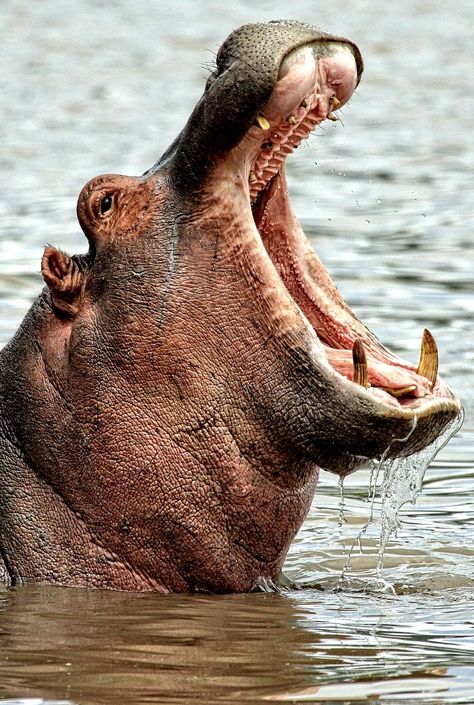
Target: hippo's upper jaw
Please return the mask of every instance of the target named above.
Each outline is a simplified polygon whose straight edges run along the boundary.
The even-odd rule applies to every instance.
[[[16,335],[0,356],[2,457],[0,465],[0,557],[13,581],[28,580],[123,589],[242,591],[251,589],[260,577],[277,578],[290,543],[312,504],[319,465],[345,475],[368,458],[408,455],[430,444],[460,411],[459,403],[437,377],[436,344],[426,332],[418,370],[386,350],[347,307],[304,235],[290,208],[284,173],[284,158],[318,125],[349,99],[363,71],[359,50],[351,43],[294,21],[244,26],[229,36],[217,55],[217,67],[185,128],[155,167],[141,178],[106,175],[91,180],[80,193],[77,215],[91,246],[86,256],[72,257],[47,247],[41,267],[47,287],[32,307]]]

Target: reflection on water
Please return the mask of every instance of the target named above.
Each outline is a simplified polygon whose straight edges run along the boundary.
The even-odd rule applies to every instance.
[[[303,224],[348,301],[379,336],[400,355],[415,360],[425,324],[434,332],[441,352],[441,372],[461,395],[467,412],[464,428],[429,467],[417,506],[407,505],[400,512],[401,524],[384,553],[384,579],[394,586],[395,594],[369,592],[377,564],[379,525],[371,523],[351,555],[350,592],[335,592],[349,550],[370,516],[369,469],[345,479],[344,522],[340,521],[340,491],[333,477],[323,476],[312,509],[288,556],[286,572],[306,588],[288,593],[220,597],[129,595],[27,587],[0,592],[0,697],[18,702],[135,703],[371,702],[472,703],[474,632],[474,499],[474,373],[474,264],[472,182],[474,89],[472,47],[473,6],[471,0],[460,0],[448,8],[438,0],[390,3],[368,0],[351,7],[346,0],[334,0],[315,12],[314,2],[294,0],[290,12],[284,0],[223,4],[214,0],[173,3],[110,0],[106,5],[87,0],[62,7],[51,1],[9,0],[0,13],[3,52],[0,73],[2,141],[0,179],[0,342],[7,342],[40,287],[39,264],[42,247],[49,242],[72,252],[82,252],[86,245],[75,220],[74,202],[86,180],[100,172],[143,173],[173,139],[200,93],[214,51],[230,29],[246,21],[291,16],[312,21],[357,41],[365,57],[367,71],[355,97],[343,112],[343,123],[322,128],[289,161],[291,197]]]
[[[102,593],[32,587],[9,592],[3,597],[2,658],[0,669],[0,691],[31,697],[40,692],[43,697],[98,703],[130,702],[129,693],[133,693],[133,703],[244,702],[287,699],[317,693],[319,687],[333,685],[322,693],[337,693],[336,684],[358,681],[354,694],[373,681],[385,681],[385,692],[405,692],[408,677],[413,680],[410,693],[416,693],[417,685],[429,683],[432,692],[441,693],[448,689],[465,690],[473,672],[467,664],[472,654],[474,630],[468,596],[439,615],[437,597],[422,601],[417,597],[388,598],[326,594],[308,590],[283,596],[272,594],[236,596],[167,596]],[[411,612],[414,624],[399,625],[402,610]]]

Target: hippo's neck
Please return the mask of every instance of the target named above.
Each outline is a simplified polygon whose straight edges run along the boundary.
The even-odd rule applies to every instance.
[[[0,544],[8,571],[14,581],[29,580],[123,589],[241,591],[252,589],[260,577],[277,578],[289,545],[307,513],[314,491],[317,475],[310,464],[295,459],[285,467],[285,458],[275,449],[250,404],[250,380],[246,395],[233,379],[206,385],[192,359],[180,360],[175,351],[174,370],[165,366],[171,361],[162,355],[162,377],[152,385],[150,379],[124,375],[114,366],[100,369],[95,363],[89,371],[71,373],[69,378],[52,376],[48,364],[50,352],[42,346],[44,328],[55,323],[44,294],[33,306],[18,334],[1,355],[2,390],[8,405],[9,432],[5,455],[9,456],[8,473],[0,488],[1,526]],[[154,400],[162,398],[175,413],[164,428],[162,407]],[[56,355],[64,354],[61,328],[54,339]]]

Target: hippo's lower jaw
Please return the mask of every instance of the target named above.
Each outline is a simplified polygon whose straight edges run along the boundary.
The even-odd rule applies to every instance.
[[[212,185],[217,193],[225,183],[225,202],[236,187],[244,192],[253,220],[266,251],[284,286],[317,335],[313,337],[312,348],[313,362],[320,368],[324,368],[336,396],[351,397],[353,428],[371,427],[372,441],[346,451],[340,442],[329,454],[322,450],[317,462],[340,473],[352,470],[365,457],[409,455],[429,445],[460,412],[460,403],[437,376],[438,358],[436,343],[427,329],[423,335],[419,363],[417,367],[402,360],[382,345],[375,336],[354,314],[344,301],[323,265],[312,249],[293,213],[289,200],[284,170],[284,160],[324,119],[336,120],[335,111],[349,100],[358,81],[357,68],[352,47],[344,43],[320,42],[298,47],[288,54],[280,65],[279,75],[271,97],[258,113],[253,124],[242,140],[216,168]],[[253,253],[262,256],[262,251]]]

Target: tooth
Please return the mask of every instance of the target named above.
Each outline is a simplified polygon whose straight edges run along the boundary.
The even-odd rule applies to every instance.
[[[432,335],[428,329],[425,329],[423,333],[419,362],[417,372],[418,375],[423,376],[429,381],[432,389],[436,381],[438,369],[438,351],[436,343]]]
[[[333,109],[336,110],[340,107],[341,103],[336,96],[331,96],[329,100],[330,103]]]
[[[364,347],[361,339],[359,337],[354,341],[352,353],[354,370],[353,368],[353,377],[352,381],[356,384],[358,384],[366,388],[369,386],[368,377],[367,362]]]
[[[291,125],[295,125],[296,123],[296,119],[294,115],[292,114],[291,114],[287,117],[286,121]]]
[[[256,182],[257,180],[257,178],[254,172],[252,171],[250,171],[249,178],[249,182],[252,183]]]
[[[416,390],[416,385],[411,385],[406,387],[402,388],[378,387],[382,390],[394,397],[397,398],[405,396]]]
[[[263,114],[258,114],[256,118],[256,123],[262,130],[266,130],[270,129],[270,124],[267,119]]]
[[[300,103],[300,107],[305,108],[309,107],[308,106],[308,102],[306,98]]]
[[[337,121],[338,119],[338,117],[332,112],[331,112],[327,115],[327,119],[331,120],[332,121]]]

